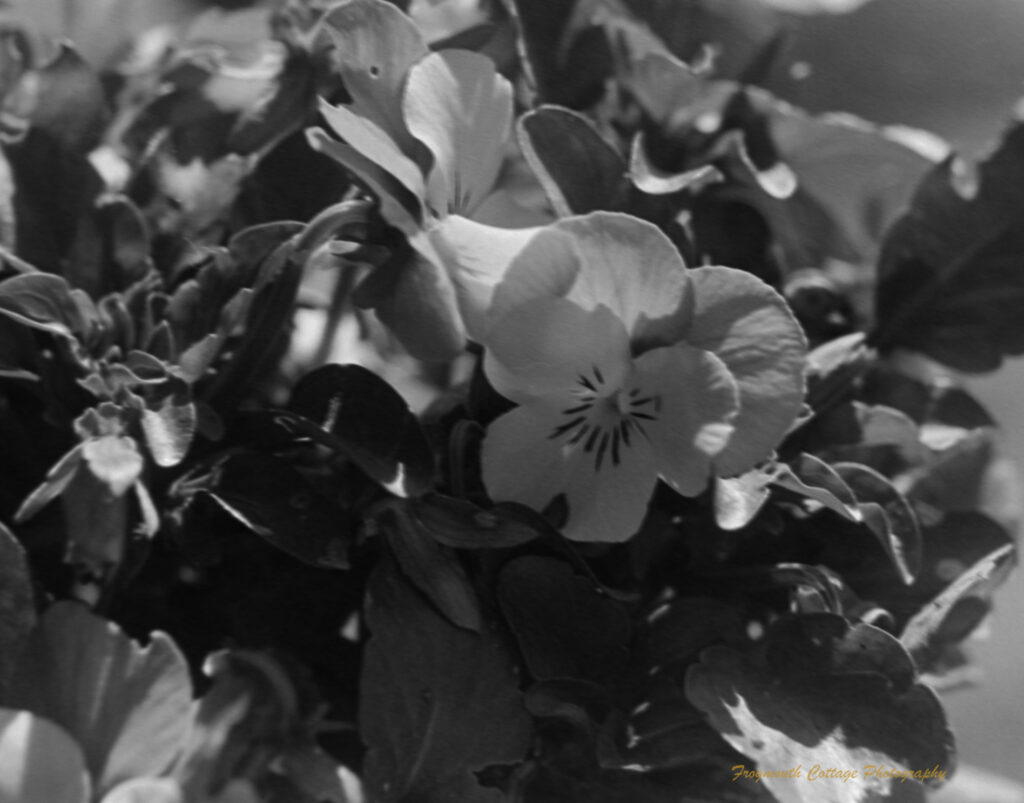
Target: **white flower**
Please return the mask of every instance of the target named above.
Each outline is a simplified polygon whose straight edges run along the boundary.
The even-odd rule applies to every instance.
[[[733,477],[768,457],[794,420],[803,402],[805,337],[780,296],[753,275],[721,266],[687,270],[673,245],[656,227],[622,214],[596,213],[563,220],[536,236],[515,261],[494,293],[489,325],[474,334],[486,345],[485,371],[494,388],[520,406],[492,422],[483,445],[483,477],[489,493],[497,501],[516,501],[542,510],[563,493],[570,513],[563,532],[573,540],[620,541],[628,539],[639,528],[658,477],[687,497],[701,493],[712,474]]]

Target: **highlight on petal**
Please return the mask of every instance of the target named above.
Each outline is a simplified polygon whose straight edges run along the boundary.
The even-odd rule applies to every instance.
[[[651,443],[660,476],[678,492],[686,496],[695,496],[704,490],[710,478],[713,458],[725,449],[733,433],[732,421],[739,410],[739,388],[725,364],[712,353],[682,343],[671,347],[654,349],[636,359],[632,388],[625,392],[638,426]]]
[[[502,317],[493,328],[486,342],[485,373],[497,391],[513,401],[522,402],[557,393],[568,409],[587,403],[589,399],[607,399],[617,392],[628,373],[630,364],[629,345],[625,330],[617,317],[606,306],[588,311],[564,299],[545,298],[523,304]]]
[[[408,155],[415,152],[410,146],[413,142],[402,116],[402,90],[410,68],[430,52],[414,23],[394,5],[383,0],[347,0],[331,7],[320,24],[335,44],[332,56],[346,88],[353,100],[352,111],[369,120],[389,136],[390,140]]]
[[[26,711],[0,708],[0,800],[27,803],[89,803],[91,784],[81,749],[63,728],[44,718]]]
[[[538,227],[518,229],[505,229],[479,223],[459,215],[452,215],[445,218],[434,228],[430,230],[429,235],[438,253],[444,261],[457,293],[460,310],[468,333],[480,342],[488,326],[488,315],[495,289],[516,257],[542,229]]]
[[[404,116],[410,132],[429,149],[435,160],[427,177],[430,203],[438,217],[451,213],[471,214],[492,188],[503,162],[504,148],[511,131],[512,109],[512,89],[507,80],[498,74],[492,61],[485,56],[464,50],[444,50],[425,57],[411,68],[405,90],[403,104]]]
[[[532,240],[513,262],[494,295],[494,315],[526,299],[547,295],[562,295],[588,310],[604,304],[620,318],[629,333],[634,353],[678,342],[689,325],[692,304],[688,271],[680,255],[669,239],[654,225],[622,213],[596,212],[587,215],[561,219]]]
[[[611,443],[616,429],[612,426],[583,427],[582,423],[567,429],[567,414],[556,396],[521,406],[500,417],[490,425],[482,447],[483,478],[489,494],[496,501],[515,501],[542,511],[560,495],[564,495],[568,508],[568,518],[563,528],[566,537],[580,541],[620,542],[628,539],[640,528],[656,479],[655,460],[649,443],[642,437],[631,438],[628,447],[620,439],[613,454]],[[611,426],[618,419],[606,418],[603,423]]]
[[[802,406],[805,393],[806,338],[783,298],[765,283],[747,272],[723,267],[706,267],[690,270],[694,300],[693,321],[685,337],[686,342],[714,353],[728,368],[739,387],[740,411],[733,423],[735,431],[727,446],[714,459],[715,472],[727,478],[742,473],[769,456],[794,422]]]

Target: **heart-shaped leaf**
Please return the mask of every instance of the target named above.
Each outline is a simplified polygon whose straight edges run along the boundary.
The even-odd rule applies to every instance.
[[[563,217],[598,210],[614,211],[621,208],[628,188],[625,180],[626,166],[621,156],[599,133],[591,122],[578,113],[562,107],[546,105],[524,114],[517,122],[518,139],[526,160],[537,177],[556,213]]]
[[[953,770],[953,745],[940,702],[934,692],[916,681],[913,661],[897,639],[867,624],[850,625],[832,613],[785,618],[772,627],[761,649],[709,648],[687,674],[686,693],[726,741],[766,771],[803,766],[802,777],[764,777],[763,782],[778,799],[800,803],[861,803],[886,799],[892,792],[893,778],[876,772],[878,767],[892,768],[930,785],[941,782]],[[839,771],[810,782],[808,773],[815,765]],[[877,769],[872,776],[865,771],[870,764]]]
[[[957,159],[949,159],[929,172],[918,187],[908,210],[888,232],[880,260],[876,299],[876,326],[869,341],[884,352],[900,347],[921,351],[952,367],[968,372],[991,371],[1000,365],[1004,356],[1024,353],[1024,340],[1019,323],[1019,308],[1024,295],[1024,279],[1017,267],[1017,255],[1024,251],[1024,228],[1019,224],[1024,210],[1024,124],[1018,123],[1008,130],[997,150],[974,170]]]
[[[605,596],[588,580],[577,575],[567,563],[553,559],[538,557],[521,557],[503,567],[498,582],[498,594],[503,613],[517,637],[527,665],[535,679],[571,678],[607,682],[621,672],[627,659],[631,629],[629,619],[622,605]]]
[[[15,276],[0,284],[0,313],[30,327],[68,338],[73,339],[85,333],[86,327],[81,308],[76,300],[72,290],[65,280],[52,274],[34,273]]]
[[[332,437],[334,443],[371,477],[399,496],[413,496],[425,493],[433,484],[434,458],[421,427],[403,399],[392,387],[369,370],[356,365],[328,365],[307,374],[295,386],[288,407],[289,411],[313,422]]]
[[[331,499],[315,491],[301,474],[284,459],[258,453],[236,453],[219,462],[201,490],[241,523],[276,547],[298,559],[322,568],[347,568],[349,525],[345,512]]]
[[[459,549],[488,549],[516,547],[542,537],[557,533],[546,520],[530,508],[512,503],[501,503],[485,510],[467,501],[437,494],[430,494],[409,501],[408,509],[424,532],[440,544]]]
[[[364,657],[360,702],[360,730],[369,750],[365,761],[364,784],[368,796],[383,803],[417,800],[428,803],[456,800],[472,803],[496,803],[504,797],[497,790],[481,787],[473,773],[492,765],[516,763],[524,759],[529,746],[531,727],[518,685],[513,659],[501,638],[490,627],[477,634],[455,627],[423,601],[391,561],[385,561],[371,578],[365,618],[371,635]]]

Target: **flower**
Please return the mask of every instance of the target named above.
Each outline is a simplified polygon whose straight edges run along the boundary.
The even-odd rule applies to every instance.
[[[494,501],[515,501],[543,510],[561,494],[569,506],[565,535],[573,540],[623,542],[638,530],[658,477],[684,496],[695,496],[705,488],[711,475],[736,476],[768,458],[800,412],[804,394],[805,337],[781,296],[747,272],[721,267],[687,268],[669,240],[652,225],[626,215],[600,212],[564,219],[538,234],[514,261],[495,290],[487,318],[492,322],[473,334],[486,346],[484,371],[496,390],[520,405],[491,423],[481,449],[484,482]]]
[[[369,276],[357,295],[363,305],[371,306],[415,357],[447,360],[462,351],[467,336],[463,316],[473,317],[485,306],[490,291],[512,259],[537,230],[533,228],[509,229],[486,225],[473,218],[481,215],[501,170],[512,121],[512,88],[485,55],[454,49],[431,52],[410,19],[385,0],[349,0],[331,9],[322,25],[334,40],[339,71],[353,102],[347,105],[320,104],[325,121],[345,142],[339,142],[319,128],[308,132],[312,145],[343,164],[378,197],[382,217],[405,235],[411,249]]]

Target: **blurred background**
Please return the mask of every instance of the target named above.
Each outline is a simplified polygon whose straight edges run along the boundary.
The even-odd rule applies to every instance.
[[[899,123],[928,129],[947,139],[963,156],[977,156],[989,149],[1024,94],[1024,0],[875,0],[848,14],[801,17],[792,56],[807,63],[810,72],[788,98],[814,112],[846,111],[879,123]],[[973,647],[982,673],[979,686],[949,692],[945,699],[963,761],[1024,781],[1024,645],[1020,636],[1024,613],[1024,575],[1018,570],[996,596],[994,616]],[[1019,466],[1024,467],[1024,361],[1016,360],[992,376],[971,380],[972,387],[1004,428],[1006,450]]]
[[[994,142],[1024,93],[1024,0],[872,0],[851,13],[797,17],[790,55],[803,77],[787,89],[787,99],[812,111],[847,111],[879,123],[899,123],[927,129],[943,137],[964,155],[980,155]],[[983,675],[978,686],[950,693],[946,698],[963,763],[977,765],[1024,782],[1024,652],[1019,629],[1024,613],[1024,573],[1018,571],[998,595],[996,611],[984,637],[975,641],[974,650]],[[159,23],[172,22],[203,3],[194,0],[66,0],[20,0],[21,11],[34,18],[37,25],[54,33],[71,33],[91,62],[101,64],[117,52],[125,37]],[[970,380],[976,392],[1004,427],[1006,452],[1024,468],[1024,360],[1016,360],[994,375]],[[249,5],[243,1],[217,3],[223,6]],[[780,7],[791,0],[769,0]]]
[[[965,156],[982,154],[994,142],[1024,94],[1024,0],[875,0],[849,14],[800,18],[792,56],[810,66],[809,74],[791,92],[790,100],[813,111],[847,111],[877,122],[913,125],[941,135]],[[1019,569],[998,593],[993,619],[973,648],[983,674],[977,687],[950,692],[945,699],[960,748],[961,760],[1024,781],[1024,647],[1020,630],[1024,617],[1024,576]],[[1024,468],[1024,360],[1017,359],[996,374],[970,381],[977,394],[1003,426],[1007,453]]]

